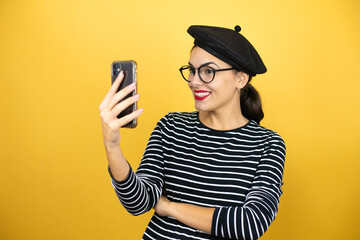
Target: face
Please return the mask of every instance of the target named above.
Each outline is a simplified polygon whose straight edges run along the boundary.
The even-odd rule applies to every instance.
[[[199,111],[231,111],[240,109],[240,89],[245,86],[246,82],[245,80],[246,74],[235,70],[221,71],[215,73],[215,77],[211,83],[204,83],[199,77],[197,70],[196,73],[188,84],[189,87],[193,94],[195,101],[195,108]],[[220,69],[231,68],[232,66],[212,55],[199,47],[194,47],[190,55],[189,65],[196,69],[203,65],[207,65],[215,69]]]

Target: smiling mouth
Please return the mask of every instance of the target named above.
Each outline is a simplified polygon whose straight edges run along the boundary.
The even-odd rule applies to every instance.
[[[195,96],[200,97],[208,96],[210,93],[211,92],[197,92],[199,93],[195,92]]]
[[[202,100],[208,97],[211,93],[212,92],[206,91],[194,91],[194,95],[196,100]]]

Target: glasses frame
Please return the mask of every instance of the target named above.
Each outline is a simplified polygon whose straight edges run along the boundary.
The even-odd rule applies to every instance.
[[[192,68],[195,70],[195,75],[197,71],[200,80],[205,83],[209,83],[213,81],[215,77],[217,71],[218,72],[230,70],[234,70],[237,68],[231,67],[233,68],[220,69],[216,69],[212,67],[207,65],[203,65],[197,68],[194,67],[189,65],[183,65],[179,70],[181,74],[185,81],[190,82],[191,80],[186,79],[186,78],[183,73],[183,69],[184,70]],[[212,69],[214,71],[213,78],[209,81],[204,81],[201,77],[199,69],[205,66]]]

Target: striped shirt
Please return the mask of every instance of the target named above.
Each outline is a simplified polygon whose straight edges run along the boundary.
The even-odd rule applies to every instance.
[[[161,217],[155,213],[150,221],[142,239],[257,239],[266,231],[276,215],[282,190],[281,189],[285,155],[285,145],[283,139],[275,132],[262,127],[252,120],[242,127],[233,130],[223,131],[211,129],[202,124],[199,120],[198,111],[188,113],[169,113],[158,122],[151,135],[143,157],[135,174],[131,169],[125,181],[117,182],[110,173],[112,184],[119,199],[128,212],[134,215],[145,213],[154,207],[162,193],[171,201],[193,204],[198,206],[215,208],[212,223],[211,234],[194,229],[182,223],[171,217]]]

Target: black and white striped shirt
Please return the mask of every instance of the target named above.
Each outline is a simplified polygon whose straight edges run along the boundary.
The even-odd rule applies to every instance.
[[[282,190],[281,189],[285,155],[285,145],[283,139],[275,132],[258,125],[255,121],[251,120],[243,127],[227,131],[214,130],[207,127],[199,121],[198,112],[189,113],[169,113],[159,121],[151,135],[140,165],[135,173],[131,170],[127,178],[121,182],[116,182],[112,176],[112,184],[119,199],[128,212],[134,215],[145,213],[154,207],[161,194],[165,193],[169,200],[177,202],[188,203],[200,206],[215,208],[212,224],[212,235],[208,234],[185,225],[171,217],[160,217],[155,212],[142,238],[144,239],[257,239],[266,231],[276,215]]]

